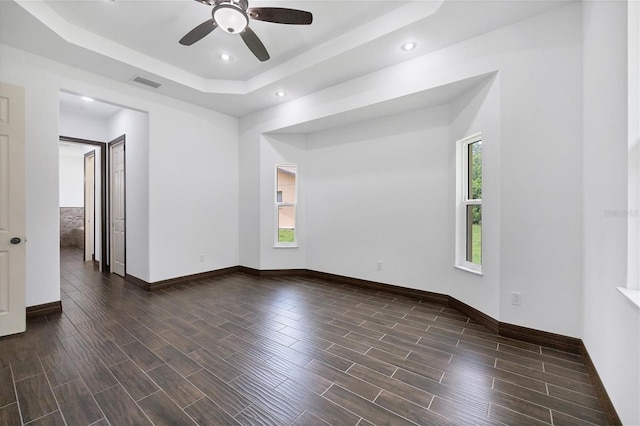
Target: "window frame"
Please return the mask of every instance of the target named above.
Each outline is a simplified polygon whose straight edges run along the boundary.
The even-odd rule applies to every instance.
[[[274,248],[294,248],[298,247],[298,211],[299,169],[299,165],[292,163],[282,163],[280,164],[276,164],[274,170],[274,229]],[[295,167],[295,185],[294,192],[295,202],[284,202],[278,200],[278,168]],[[279,242],[279,207],[293,207],[294,211],[293,219],[294,223],[293,233],[294,237],[293,242]]]
[[[478,199],[470,198],[469,189],[469,146],[478,142],[483,142],[482,133],[479,132],[456,141],[456,237],[455,267],[475,274],[482,275],[482,267],[483,259],[479,265],[467,260],[468,246],[471,242],[472,235],[469,232],[467,213],[468,206],[479,206],[482,210],[482,198]],[[483,237],[481,242],[482,258],[484,258],[484,239]],[[481,162],[484,170],[484,155]]]

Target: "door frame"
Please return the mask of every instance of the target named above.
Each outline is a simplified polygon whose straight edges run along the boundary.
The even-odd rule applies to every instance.
[[[84,231],[84,251],[83,255],[84,261],[95,261],[95,173],[95,150],[84,153]],[[93,212],[93,217],[91,221],[91,226],[87,227],[87,209],[88,205],[92,205],[91,211]],[[91,258],[87,259],[88,235],[92,236]],[[89,171],[90,174],[87,173],[87,163],[89,158],[93,158],[93,170]],[[92,186],[87,185],[87,179],[89,175],[92,175]],[[92,195],[92,199],[87,198],[88,192]]]
[[[113,244],[114,238],[113,239],[112,214],[112,177],[112,150],[113,146],[121,143],[123,150],[123,161],[124,183],[123,199],[124,229],[124,233],[125,237],[123,243],[123,256],[125,261],[124,268],[123,278],[126,277],[127,262],[126,260],[127,246],[126,242],[127,234],[126,205],[126,152],[126,135],[123,134],[107,143],[109,160],[107,163],[108,173],[107,173],[109,185],[108,204],[109,221],[108,225],[109,243],[109,263],[110,267],[108,271],[112,272],[114,268],[111,268],[113,258],[112,253]]]
[[[99,261],[102,272],[108,272],[109,270],[107,242],[107,219],[108,203],[106,178],[107,174],[107,144],[108,143],[78,138],[65,136],[59,136],[59,141],[96,146],[100,148],[100,159],[101,171],[100,175],[101,181],[100,186],[101,196],[101,207],[100,211],[101,215],[101,252]]]

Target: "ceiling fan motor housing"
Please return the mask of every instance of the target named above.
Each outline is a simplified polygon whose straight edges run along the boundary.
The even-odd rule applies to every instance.
[[[224,31],[231,34],[241,32],[248,26],[249,20],[246,10],[248,6],[248,2],[245,0],[215,0],[215,4],[212,12],[212,16],[217,25]]]

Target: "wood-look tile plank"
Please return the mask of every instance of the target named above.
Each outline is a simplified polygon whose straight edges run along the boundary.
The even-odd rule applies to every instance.
[[[165,425],[169,426],[178,425],[190,425],[196,423],[182,410],[162,391],[159,391],[138,401],[138,404],[142,409],[146,415],[150,418],[154,425]]]
[[[268,368],[278,372],[290,379],[299,382],[304,383],[309,391],[321,394],[329,388],[333,384],[328,380],[319,376],[312,372],[304,368],[292,363],[288,360],[277,356],[275,356],[263,363]]]
[[[359,364],[384,375],[391,376],[396,371],[398,367],[394,365],[354,351],[336,344],[327,349],[328,352],[335,354],[343,358],[347,359],[355,364]]]
[[[394,425],[413,425],[413,423],[398,415],[389,411],[382,407],[356,395],[337,385],[334,385],[322,395],[326,398],[367,420],[373,423],[378,423]]]
[[[92,394],[105,390],[119,383],[109,369],[108,369],[100,358],[95,357],[86,361],[81,359],[75,361],[75,367],[83,380]]]
[[[568,369],[551,364],[544,363],[544,371],[551,374],[590,385],[591,381],[588,374],[580,372],[570,369]]]
[[[21,425],[22,421],[20,416],[20,412],[18,408],[18,403],[14,402],[1,407],[0,408],[0,425]]]
[[[530,378],[544,384],[545,383],[556,385],[563,388],[573,390],[593,397],[597,396],[592,384],[572,380],[564,377],[531,369],[517,364],[500,360],[496,360],[496,369],[510,372],[525,378]],[[543,391],[542,386],[527,386],[527,379],[520,380],[515,376],[511,381],[521,385],[529,387],[535,390]],[[499,373],[494,374],[499,377]],[[503,377],[505,381],[508,378]]]
[[[538,392],[546,392],[546,386],[544,382],[539,380],[533,379],[515,374],[509,371],[495,368],[484,364],[482,358],[479,363],[469,359],[462,359],[454,356],[451,362],[452,367],[457,368],[449,370],[451,374],[474,377],[474,378],[483,377],[497,378],[512,383],[517,383],[522,386]]]
[[[597,424],[605,424],[608,420],[603,412],[595,410],[575,404],[538,392],[510,383],[497,379],[494,381],[494,389],[505,394],[512,395],[518,398],[533,402],[544,407],[564,413],[577,418],[583,420]]]
[[[252,404],[244,409],[236,418],[241,423],[254,423],[251,419],[259,421],[258,423],[264,422],[269,423],[271,420],[275,420],[274,424],[290,424],[294,420],[304,411],[304,407],[299,406],[295,401],[288,399],[286,395],[282,394],[277,390],[272,388],[260,381],[246,376],[242,376],[231,382],[230,385],[241,394],[251,400]]]
[[[118,384],[94,395],[95,399],[108,420],[112,425],[135,426],[148,424],[152,424],[150,421],[135,402],[122,386]]]
[[[410,352],[410,350],[404,348],[398,347],[394,344],[385,342],[381,340],[368,337],[355,332],[350,332],[346,337],[357,342],[371,346],[371,347],[403,358],[407,356]]]
[[[92,358],[97,355],[102,359],[106,366],[110,366],[119,363],[128,359],[127,355],[114,343],[109,340],[99,340],[94,337],[83,335],[77,335],[61,339],[67,353],[73,357],[86,360]]]
[[[25,356],[17,359],[11,362],[11,366],[13,374],[14,380],[17,382],[36,375],[40,374],[44,372],[37,353],[33,352]]]
[[[598,411],[603,411],[603,407],[598,399],[592,396],[583,394],[572,390],[563,388],[552,384],[547,384],[548,393],[551,396],[577,404]]]
[[[537,362],[543,363],[546,365],[553,365],[585,374],[587,374],[587,370],[583,363],[568,360],[544,354],[538,351],[534,352],[509,345],[503,344],[499,344],[498,351],[511,354],[525,359],[535,360]]]
[[[224,381],[229,382],[238,377],[243,373],[234,367],[232,365],[216,356],[211,354],[204,349],[200,349],[190,354],[189,357],[194,361],[214,374]]]
[[[122,346],[122,350],[138,365],[138,367],[144,371],[148,371],[162,365],[164,362],[149,349],[140,342],[136,341],[126,345]]]
[[[54,388],[53,391],[62,413],[67,423],[80,425],[93,423],[103,418],[103,414],[95,402],[91,394],[84,383],[81,379],[77,379]]]
[[[490,405],[506,409],[537,420],[549,424],[551,423],[551,413],[549,409],[538,404],[510,395],[494,390],[485,391],[487,396],[489,397]]]
[[[163,338],[167,342],[183,353],[188,354],[196,350],[201,348],[201,346],[191,339],[181,335],[173,330],[167,330],[160,333],[159,336]]]
[[[430,407],[430,410],[459,424],[487,425],[491,425],[493,422],[487,419],[488,411],[488,404],[482,406],[465,404],[464,401],[458,400],[450,400],[435,396]]]
[[[131,360],[128,360],[110,367],[110,370],[127,392],[131,395],[133,399],[137,401],[155,392],[159,389],[154,382]]]
[[[165,319],[165,323],[182,335],[188,337],[194,334],[196,334],[201,330],[199,330],[188,323],[187,322],[175,317],[170,317]]]
[[[79,376],[78,372],[72,359],[62,350],[56,350],[40,356],[40,359],[50,383],[54,387],[69,382],[78,378]]]
[[[292,424],[292,426],[330,426],[328,423],[311,413],[305,410]]]
[[[189,339],[197,343],[201,348],[205,349],[210,353],[224,359],[232,355],[238,351],[232,347],[234,340],[239,338],[216,328],[216,330],[219,330],[225,333],[225,336],[221,338],[213,337],[208,334],[203,332],[190,336]],[[188,353],[183,351],[184,354]]]
[[[514,424],[526,426],[540,426],[549,425],[550,423],[543,422],[515,411],[507,409],[495,404],[490,404],[488,419],[505,424]]]
[[[204,426],[212,426],[229,425],[227,426],[239,425],[238,421],[207,397],[205,397],[185,408],[185,412],[199,425]]]
[[[250,405],[250,401],[244,396],[238,392],[225,382],[215,376],[207,370],[202,369],[186,378],[203,393],[218,405],[226,412],[232,416],[235,416],[245,408]]]
[[[260,360],[244,354],[239,353],[226,359],[227,362],[242,372],[243,375],[251,377],[261,381],[269,386],[274,388],[286,380],[287,376],[273,369],[267,368],[266,367],[265,363]]]
[[[202,398],[204,395],[189,382],[169,366],[165,364],[147,372],[149,376],[179,407],[183,408]]]
[[[290,400],[295,401],[298,406],[304,408],[311,413],[330,424],[335,425],[356,425],[361,417],[332,401],[317,394],[309,389],[303,382],[299,382],[290,379],[277,387],[276,390],[285,395]]]
[[[454,425],[454,422],[440,415],[429,410],[423,406],[417,405],[386,390],[382,390],[380,394],[375,400],[376,404],[419,425],[423,424],[434,425]]]
[[[437,382],[441,380],[444,373],[442,370],[436,369],[386,352],[373,348],[366,354],[379,360],[395,365],[401,368],[429,378]]]
[[[165,362],[178,372],[184,376],[187,376],[203,368],[197,363],[182,353],[171,345],[168,345],[161,348],[156,349],[155,352],[160,359]]]
[[[56,411],[52,413],[28,423],[28,426],[66,426],[68,425],[65,421],[60,411]]]
[[[380,388],[358,378],[356,374],[348,374],[326,365],[321,362],[314,360],[308,364],[305,368],[333,383],[337,384],[353,393],[370,401],[374,400],[381,390]]]
[[[142,344],[147,348],[151,350],[164,346],[169,343],[159,335],[154,332],[145,326],[141,324],[133,327],[127,327],[128,332],[134,337],[134,341],[135,342],[127,342],[127,344],[136,342],[136,341]]]
[[[11,368],[8,365],[0,370],[0,407],[3,407],[12,403],[16,402],[16,396]]]
[[[433,394],[422,390],[396,379],[391,378],[359,365],[355,365],[347,372],[350,374],[376,386],[381,389],[391,392],[397,396],[412,402],[424,408],[428,408],[433,398]]]
[[[572,416],[553,410],[552,409],[553,425],[556,426],[593,426],[594,424]]]
[[[24,422],[28,422],[44,416],[58,410],[58,406],[48,382],[44,373],[42,373],[15,383],[18,401]]]

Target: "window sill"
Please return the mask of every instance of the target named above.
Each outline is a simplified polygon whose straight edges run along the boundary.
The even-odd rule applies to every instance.
[[[292,245],[274,245],[273,248],[276,249],[285,249],[294,248],[298,248],[300,247],[296,244]]]
[[[482,271],[475,270],[464,266],[458,265],[454,265],[454,268],[471,273],[477,275],[481,276],[483,275]]]
[[[621,293],[626,297],[633,303],[638,307],[640,308],[640,290],[626,288],[624,287],[617,287],[618,291]]]

